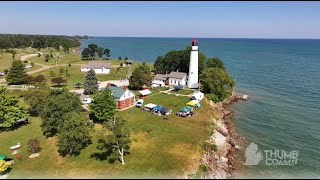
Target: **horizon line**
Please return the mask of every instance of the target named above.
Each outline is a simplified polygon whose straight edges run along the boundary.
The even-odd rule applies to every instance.
[[[1,34],[10,35],[39,35],[58,36],[79,36],[98,37],[108,37],[127,38],[188,38],[195,39],[193,38],[204,39],[270,39],[289,40],[320,40],[320,38],[301,38],[299,37],[291,38],[281,37],[283,38],[264,37],[196,37],[186,36],[182,37],[170,36],[116,36],[98,35],[81,35],[77,34],[73,35],[59,34],[47,34],[29,33],[0,33],[1,36]]]

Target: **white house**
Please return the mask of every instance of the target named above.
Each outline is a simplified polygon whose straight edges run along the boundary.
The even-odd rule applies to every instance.
[[[91,70],[89,69],[93,69],[94,70],[96,74],[109,74],[110,72],[111,62],[109,61],[91,61],[87,64],[89,65],[82,65],[81,68],[81,72],[87,72]]]
[[[160,86],[160,87],[164,86],[167,79],[167,75],[161,74],[156,74],[154,78],[153,79],[152,84],[156,84]]]
[[[169,85],[178,85],[176,86],[180,85],[185,86],[187,81],[187,74],[183,72],[172,72],[166,76],[168,76],[168,81]]]
[[[158,84],[162,86],[165,84],[168,85],[179,85],[186,86],[187,78],[187,73],[181,72],[172,72],[168,74],[156,74],[152,82],[154,84]]]

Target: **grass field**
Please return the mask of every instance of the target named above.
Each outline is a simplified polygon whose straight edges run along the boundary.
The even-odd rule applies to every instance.
[[[170,91],[170,93],[177,94],[189,95],[193,93],[194,91],[190,89],[184,89],[176,91],[174,90]]]
[[[83,84],[86,74],[85,72],[81,72],[80,69],[80,65],[74,64],[70,67],[68,65],[62,66],[62,68],[67,69],[70,74],[70,77],[65,77],[65,74],[61,75],[66,79],[68,79],[67,84],[66,84],[69,89],[73,89],[74,84],[78,83],[79,82]],[[104,74],[106,75],[100,74],[101,75],[98,74],[96,75],[98,80],[100,81],[115,80],[120,80],[120,78],[125,78],[128,71],[128,69],[126,68],[120,68],[118,71],[117,68],[111,68],[110,74]],[[51,86],[52,85],[51,82],[50,71],[53,71],[57,77],[59,74],[59,68],[61,67],[53,67],[48,70],[33,74],[33,76],[37,76],[37,75],[41,74],[45,76],[47,80],[47,84]]]
[[[81,60],[81,56],[77,54],[74,53],[66,54],[63,52],[59,52],[60,57],[59,58],[57,62],[57,64],[72,64],[76,63],[77,64],[82,64],[80,63],[86,64],[85,62]],[[46,65],[55,65],[56,63],[55,59],[54,58],[50,58],[47,63],[46,61],[45,63],[45,54],[47,53],[45,53],[39,57],[38,56],[29,58],[28,60],[35,63],[38,63]],[[57,53],[53,53],[54,56]]]
[[[127,120],[127,126],[131,132],[132,142],[130,154],[125,157],[126,165],[121,165],[118,161],[111,165],[103,158],[98,159],[91,157],[95,154],[101,153],[96,148],[96,135],[104,131],[99,124],[95,124],[95,131],[91,134],[93,137],[93,143],[82,151],[80,155],[73,157],[62,157],[58,155],[56,146],[57,142],[57,138],[50,138],[46,139],[42,134],[40,126],[41,120],[36,117],[31,118],[31,123],[13,131],[0,133],[0,154],[15,158],[15,162],[13,166],[8,178],[38,178],[42,177],[57,178],[88,178],[151,177],[182,177],[186,172],[192,168],[197,168],[202,150],[202,144],[210,135],[209,125],[210,115],[210,107],[203,103],[202,108],[196,109],[197,115],[190,118],[183,118],[175,116],[175,112],[188,101],[188,97],[179,97],[161,93],[157,95],[151,96],[145,100],[146,103],[150,102],[164,106],[173,109],[173,114],[169,115],[169,120],[163,120],[161,117],[134,107],[130,114],[128,110],[117,112]],[[38,158],[32,159],[25,158],[28,156],[26,144],[29,138],[37,137],[41,140],[42,150]],[[22,160],[18,160],[14,155],[10,155],[10,151],[9,147],[18,143],[22,145],[21,150]],[[149,134],[146,132],[150,127],[152,130]]]

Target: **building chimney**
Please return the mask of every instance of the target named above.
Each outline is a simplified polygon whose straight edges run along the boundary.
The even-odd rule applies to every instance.
[[[179,69],[177,69],[176,72],[179,72]]]

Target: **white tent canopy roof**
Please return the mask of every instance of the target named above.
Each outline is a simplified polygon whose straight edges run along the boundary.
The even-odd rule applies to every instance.
[[[160,85],[156,84],[153,84],[150,86],[154,87],[158,87]]]
[[[157,106],[157,105],[150,103],[148,104],[146,104],[145,107],[148,108],[152,109],[153,108]]]
[[[151,92],[151,91],[147,89],[143,89],[145,90],[138,91],[144,96],[152,93]]]

